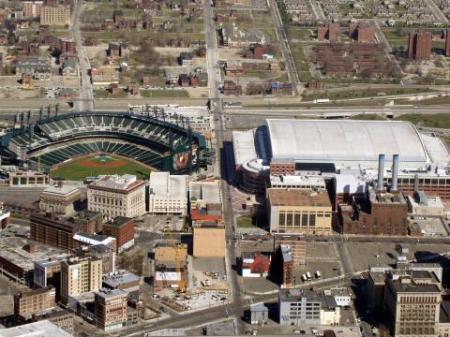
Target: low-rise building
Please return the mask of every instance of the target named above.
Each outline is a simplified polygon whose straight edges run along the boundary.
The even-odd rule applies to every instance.
[[[15,66],[15,72],[18,77],[22,77],[23,74],[30,74],[36,79],[46,79],[50,78],[51,72],[51,66],[49,60],[45,59],[40,59],[36,57],[27,57],[17,62]]]
[[[131,300],[135,302],[139,301],[139,290],[141,278],[137,275],[125,270],[120,270],[103,276],[103,286],[110,289],[121,289],[127,292],[129,301]]]
[[[279,293],[279,301],[278,305],[279,309],[279,323],[282,325],[294,326],[309,325],[333,325],[339,323],[340,317],[340,310],[337,306],[332,296],[320,295],[313,291],[304,289],[281,289]]]
[[[88,209],[92,211],[97,211],[102,213],[104,217],[111,219],[120,216],[133,218],[144,214],[146,209],[145,204],[145,185],[144,181],[137,180],[137,176],[126,174],[121,176],[117,175],[105,176],[99,180],[92,183],[88,186]]]
[[[409,210],[413,217],[417,218],[438,217],[442,217],[446,215],[446,209],[440,197],[438,196],[431,196],[427,195],[424,191],[416,191],[412,196],[408,196],[407,198]]]
[[[14,316],[17,321],[25,321],[31,319],[33,315],[40,315],[56,307],[56,291],[54,287],[48,285],[48,287],[31,290],[23,292],[19,292],[14,295]]]
[[[331,225],[332,208],[327,192],[317,192],[310,190],[284,189],[273,188],[267,189],[267,200],[270,228],[271,233],[283,233],[315,235],[330,235],[332,230]]]
[[[332,296],[335,300],[337,306],[342,307],[350,307],[352,303],[352,297],[350,292],[348,288],[332,288],[324,291],[324,294],[328,296]]]
[[[270,269],[271,259],[270,254],[254,253],[242,253],[240,260],[241,272],[242,277],[267,277]]]
[[[255,325],[263,325],[267,323],[268,321],[268,317],[269,311],[267,306],[262,303],[255,303],[250,306],[250,324]]]
[[[35,241],[49,245],[57,248],[70,250],[79,247],[80,243],[74,239],[75,234],[81,232],[91,234],[102,230],[102,215],[98,212],[87,211],[85,212],[79,212],[67,219],[62,217],[55,216],[50,213],[45,214],[39,213],[33,213],[30,217],[30,238]]]
[[[45,189],[40,195],[39,208],[42,212],[47,213],[57,214],[65,216],[71,216],[75,214],[75,203],[81,202],[82,196],[82,192],[80,187],[72,185],[59,184],[55,186],[51,186]]]
[[[9,328],[0,329],[0,337],[14,337],[21,336],[46,337],[50,336],[55,337],[69,337],[74,336],[60,328],[56,325],[48,320],[44,320],[40,321],[18,326]]]
[[[149,181],[149,213],[156,214],[174,214],[183,216],[187,216],[188,197],[187,199],[188,181],[188,175],[170,175],[169,172],[152,172]]]
[[[125,217],[119,216],[108,222],[104,224],[103,229],[103,234],[115,238],[116,242],[117,252],[120,253],[128,249],[134,245],[135,228],[135,224],[133,219]]]

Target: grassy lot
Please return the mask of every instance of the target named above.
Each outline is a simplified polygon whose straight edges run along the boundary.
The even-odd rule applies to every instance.
[[[104,89],[94,89],[94,97],[97,98],[123,98],[127,96],[128,95],[125,91],[121,90],[114,94],[112,94],[108,91]]]
[[[402,115],[395,119],[409,121],[414,124],[423,126],[427,127],[442,128],[450,128],[450,112],[445,114],[425,114],[427,115],[419,114],[408,114]]]
[[[253,223],[253,221],[251,217],[247,216],[241,216],[237,218],[237,224],[238,228],[251,228],[256,227]]]
[[[377,114],[362,114],[360,115],[352,116],[351,119],[356,120],[384,120],[386,119]]]
[[[141,90],[140,93],[142,97],[151,98],[188,98],[189,94],[186,90],[182,89],[180,90]]]
[[[299,74],[300,80],[303,82],[307,82],[312,78],[311,74],[309,70],[309,66],[308,61],[305,56],[303,51],[303,47],[301,44],[297,43],[291,43],[290,46],[291,52],[293,57],[296,64],[297,70]]]
[[[148,178],[150,173],[150,169],[144,165],[122,158],[117,158],[110,155],[111,161],[105,162],[104,165],[93,167],[87,167],[84,163],[87,159],[95,163],[95,156],[89,158],[83,157],[62,165],[50,173],[51,177],[56,178],[62,178],[68,180],[83,180],[89,176],[95,176],[103,174],[133,174],[138,176],[138,178],[143,179]],[[114,167],[114,162],[121,161],[123,165],[118,167]]]
[[[353,98],[374,97],[380,95],[382,92],[386,95],[395,95],[410,94],[428,92],[433,91],[427,88],[376,88],[372,89],[368,89],[360,90],[350,89],[341,91],[333,92],[327,92],[303,96],[303,100],[312,100],[320,98],[328,98],[333,100],[340,99]]]

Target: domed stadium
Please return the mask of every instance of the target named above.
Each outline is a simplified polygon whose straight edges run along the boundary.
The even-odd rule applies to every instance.
[[[55,167],[77,159],[95,155],[96,163],[100,165],[110,162],[110,157],[118,156],[156,170],[168,171],[172,173],[186,173],[205,165],[203,158],[206,147],[204,136],[192,131],[187,120],[180,117],[177,123],[170,123],[156,117],[124,113],[95,112],[97,113],[76,113],[66,114],[45,118],[40,117],[36,123],[23,125],[2,137],[1,142],[3,150],[10,162],[26,164],[33,169],[49,172]]]

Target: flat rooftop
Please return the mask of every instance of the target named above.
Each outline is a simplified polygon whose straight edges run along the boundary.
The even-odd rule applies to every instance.
[[[42,320],[44,321],[40,321],[19,326],[5,329],[0,329],[0,337],[23,337],[27,336],[31,337],[50,337],[48,336],[56,337],[71,337],[72,335],[65,331],[60,328],[54,324],[47,320]]]
[[[44,195],[65,196],[75,193],[81,190],[81,188],[80,187],[75,185],[64,184],[59,186],[57,185],[53,185],[46,188],[42,193]]]
[[[167,172],[152,172],[150,175],[149,185],[150,193],[158,197],[180,199],[187,199],[188,175],[171,175]]]
[[[397,153],[400,157],[400,166],[419,166],[429,163],[429,159],[423,143],[416,129],[411,123],[399,121],[368,121],[346,120],[308,120],[286,119],[266,119],[272,153],[272,159],[289,159],[304,162],[347,162],[352,164],[362,162],[376,168],[379,153],[385,154],[388,162]],[[385,165],[389,166],[391,162]]]
[[[126,174],[121,176],[119,175],[112,175],[104,176],[100,179],[96,181],[91,183],[88,188],[93,189],[107,190],[109,191],[126,193],[131,191],[136,188],[144,184],[144,182],[136,179],[138,178],[134,175]]]
[[[267,191],[271,206],[303,206],[326,207],[331,207],[331,203],[327,192],[315,192],[307,190],[289,189],[270,188]]]
[[[98,296],[107,299],[118,297],[122,297],[127,296],[127,292],[123,290],[118,288],[116,289],[111,289],[101,288],[99,291],[95,292],[95,296]]]
[[[210,181],[206,182],[190,182],[190,196],[191,200],[195,199],[197,201],[202,201],[206,203],[217,204],[222,204],[220,189],[219,181]]]
[[[140,281],[140,277],[126,270],[120,270],[113,273],[109,274],[103,276],[103,283],[109,287],[112,288],[116,288],[123,284],[125,284],[133,282],[138,282]]]

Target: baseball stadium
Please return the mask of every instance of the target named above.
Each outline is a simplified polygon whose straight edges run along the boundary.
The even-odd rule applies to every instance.
[[[11,132],[2,137],[1,142],[3,158],[8,158],[9,163],[26,164],[30,168],[48,173],[54,177],[80,181],[86,177],[102,174],[115,174],[132,173],[144,178],[153,170],[168,171],[172,173],[188,173],[202,166],[205,147],[205,140],[202,135],[192,131],[188,121],[180,117],[177,123],[170,123],[160,118],[129,113],[95,112],[97,113],[71,113],[42,118],[42,113],[36,123],[30,123],[22,116],[19,127],[15,126]]]

